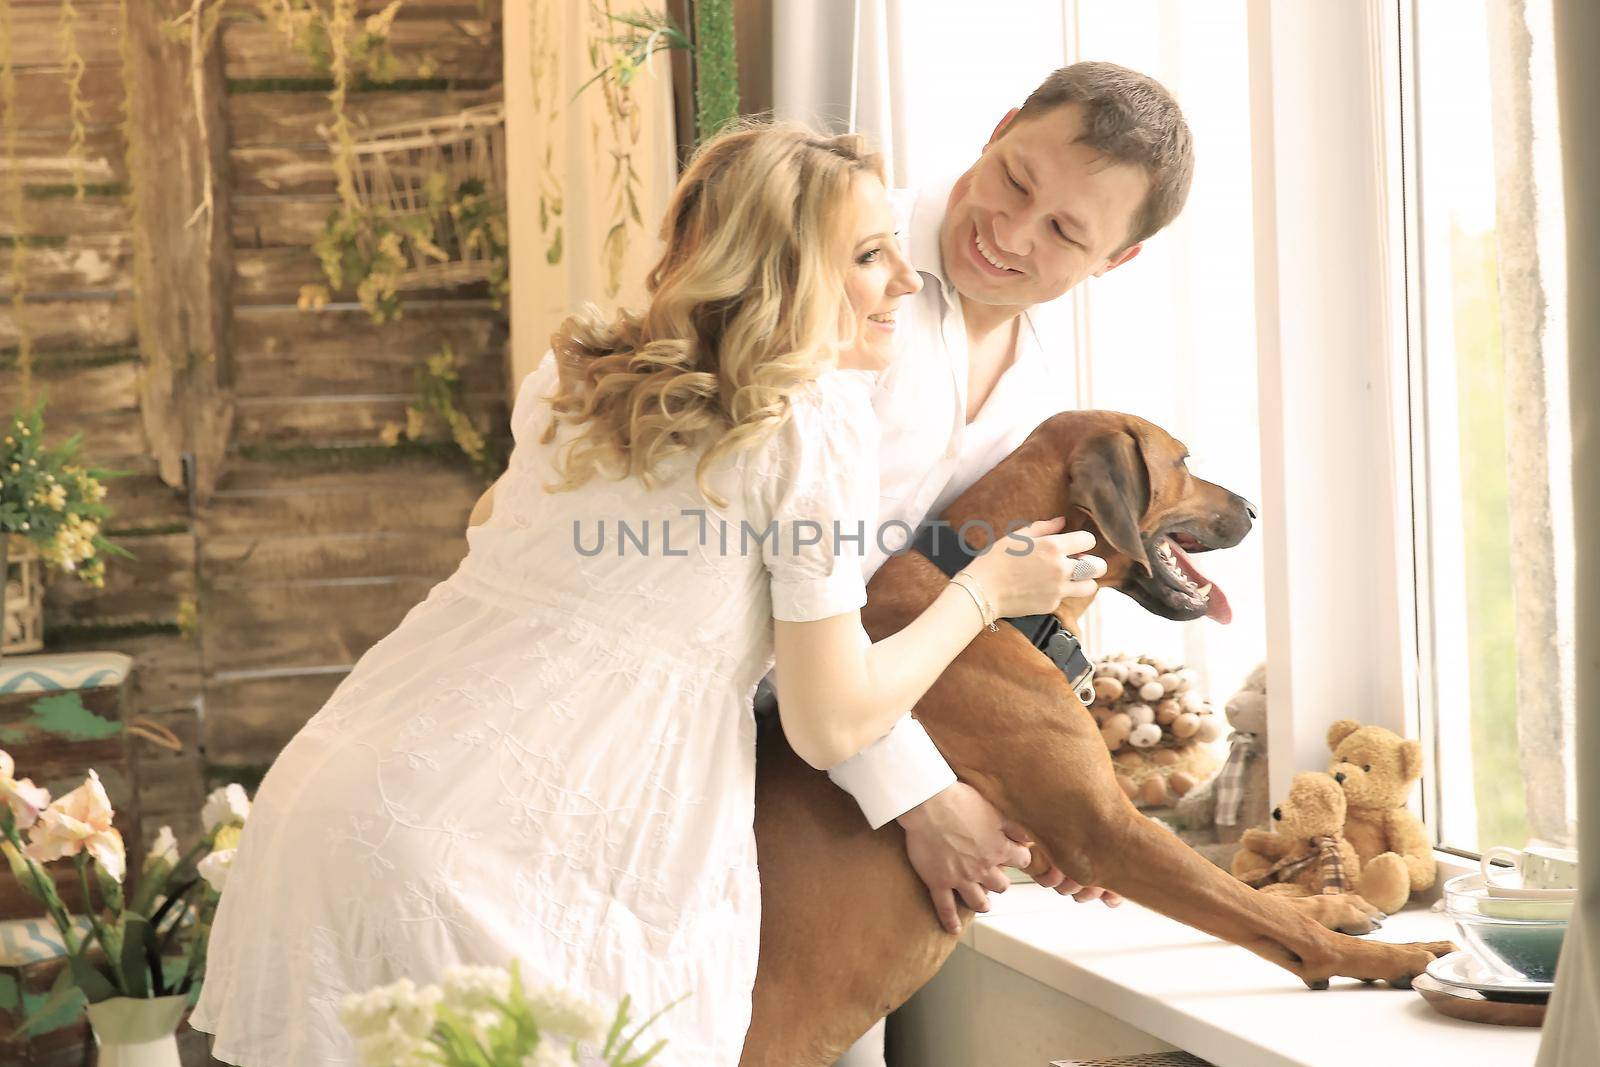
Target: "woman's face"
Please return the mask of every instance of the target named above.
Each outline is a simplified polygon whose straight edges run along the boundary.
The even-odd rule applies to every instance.
[[[894,360],[895,311],[902,297],[919,292],[922,280],[905,258],[894,231],[894,221],[881,180],[870,172],[858,175],[852,184],[853,227],[846,287],[856,344],[839,358],[840,368],[880,370]]]

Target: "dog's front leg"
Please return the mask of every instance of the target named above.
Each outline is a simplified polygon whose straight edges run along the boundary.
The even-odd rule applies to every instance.
[[[1175,836],[1142,815],[1117,787],[1110,757],[1090,715],[1046,662],[1042,671],[1030,666],[1002,675],[982,669],[947,671],[930,709],[1004,707],[1005,712],[982,719],[940,714],[935,737],[962,775],[1007,814],[1031,830],[1060,869],[1079,884],[1101,886],[1184,923],[1240,945],[1293,972],[1313,988],[1325,987],[1330,977],[1341,976],[1406,985],[1437,955],[1454,950],[1448,942],[1396,945],[1369,942],[1332,931],[1318,921],[1333,905],[1319,903],[1316,910],[1252,890],[1198,855]],[[1347,903],[1352,922],[1365,922],[1361,913]]]

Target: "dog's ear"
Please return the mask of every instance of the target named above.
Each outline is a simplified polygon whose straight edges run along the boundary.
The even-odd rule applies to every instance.
[[[1128,432],[1118,431],[1091,438],[1082,445],[1069,466],[1069,503],[1088,513],[1106,541],[1116,550],[1144,568],[1148,576],[1153,573],[1139,529],[1139,524],[1150,503],[1151,493],[1148,470],[1138,441]]]

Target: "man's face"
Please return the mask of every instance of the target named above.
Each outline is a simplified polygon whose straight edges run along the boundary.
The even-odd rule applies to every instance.
[[[1011,307],[1025,307],[1055,299],[1087,277],[1098,276],[1135,256],[1141,246],[1123,247],[1150,186],[1146,172],[1137,165],[1113,162],[1092,148],[1075,142],[1082,131],[1080,106],[1071,103],[1020,122],[1010,113],[993,134],[980,159],[959,179],[951,193],[941,233],[941,250],[946,274],[964,297],[981,303]]]

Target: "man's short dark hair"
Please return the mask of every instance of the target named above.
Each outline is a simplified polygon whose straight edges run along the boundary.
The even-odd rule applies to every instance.
[[[1182,210],[1193,175],[1193,144],[1191,132],[1175,99],[1160,83],[1146,75],[1109,62],[1080,62],[1054,71],[1029,95],[1015,119],[1036,118],[1066,104],[1080,104],[1084,131],[1078,142],[1093,148],[1113,160],[1142,166],[1150,180],[1150,188],[1123,248],[1145,240],[1169,224]]]

